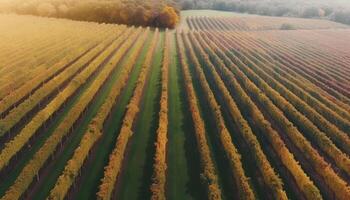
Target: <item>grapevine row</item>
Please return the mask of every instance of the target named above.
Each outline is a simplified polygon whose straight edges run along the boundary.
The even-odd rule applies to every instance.
[[[225,124],[225,122],[221,112],[220,107],[215,98],[214,94],[209,85],[202,69],[199,61],[196,56],[192,46],[188,40],[187,35],[184,35],[185,39],[186,49],[189,49],[190,58],[194,64],[197,74],[198,74],[200,83],[205,92],[206,98],[208,99],[209,105],[211,109],[215,116],[217,127],[219,131],[219,137],[223,147],[230,162],[230,166],[232,171],[233,178],[236,182],[237,187],[240,198],[249,199],[255,199],[254,193],[249,184],[246,176],[244,173],[243,167],[241,161],[241,157],[236,148],[232,142],[231,134],[229,132]],[[232,101],[229,108],[231,113],[237,114],[234,106]],[[215,77],[218,82],[220,89],[223,89],[223,83],[221,82]],[[229,93],[225,93],[223,98],[227,99]],[[195,46],[197,50],[198,46]],[[203,55],[201,53],[201,58]],[[206,59],[206,57],[203,58]]]
[[[104,175],[99,188],[99,192],[97,194],[97,199],[110,199],[114,190],[114,186],[116,182],[121,169],[122,163],[125,153],[126,146],[129,140],[133,133],[132,128],[135,120],[139,112],[139,107],[141,100],[143,92],[151,67],[154,53],[159,35],[159,31],[157,29],[152,39],[149,50],[147,53],[146,58],[141,68],[141,72],[140,72],[136,86],[134,90],[133,96],[128,105],[121,129],[119,132],[115,147],[113,151],[110,155],[108,164],[105,168]]]
[[[165,194],[166,172],[167,167],[166,158],[167,144],[168,138],[167,140],[168,128],[168,99],[169,65],[169,60],[170,54],[169,56],[170,51],[169,42],[170,35],[166,29],[165,34],[165,43],[163,51],[164,51],[163,62],[162,66],[161,91],[160,107],[159,118],[159,123],[157,131],[157,139],[155,145],[156,149],[153,168],[154,169],[153,174],[151,189],[152,194],[151,199],[154,200],[162,200],[166,199]]]
[[[53,134],[49,137],[43,145],[35,154],[25,167],[24,167],[12,186],[9,188],[2,200],[11,199],[16,199],[20,197],[27,189],[35,177],[39,175],[40,169],[42,169],[51,156],[53,156],[59,146],[64,138],[72,131],[73,127],[77,125],[77,121],[81,118],[84,112],[93,100],[98,91],[99,91],[106,80],[108,74],[102,72],[96,79],[93,86],[89,87],[71,110],[69,113],[55,130]],[[129,45],[124,45],[124,49],[120,50],[121,54],[126,51]],[[125,82],[121,81],[121,86]],[[124,75],[127,72],[123,72]],[[125,76],[120,76],[124,78]]]
[[[308,104],[301,100],[298,96],[291,92],[283,85],[271,78],[268,73],[266,73],[260,69],[265,67],[265,64],[261,63],[258,59],[250,58],[257,64],[250,62],[244,62],[252,69],[267,83],[274,89],[283,97],[289,101],[291,105],[293,105],[302,113],[322,131],[327,134],[327,136],[331,138],[340,148],[346,152],[350,152],[350,139],[347,134],[340,130],[335,126],[328,121],[321,115],[312,108],[318,107],[316,106],[310,107]],[[249,60],[249,52],[244,55]],[[347,124],[346,130],[350,128],[350,124]]]
[[[343,95],[349,98],[350,96],[349,92],[346,91],[346,86],[341,84],[340,82],[335,82],[326,78],[326,77],[322,76],[320,69],[318,69],[312,70],[312,69],[314,65],[304,59],[300,59],[300,55],[293,54],[293,52],[290,47],[289,49],[288,47],[288,51],[290,55],[280,52],[276,52],[276,48],[272,48],[276,54],[276,59],[278,55],[280,60],[285,60],[289,62],[294,64],[292,68],[295,71],[301,74],[304,74],[305,78],[309,77],[310,81],[317,83],[320,82],[327,85],[330,88],[341,94],[339,96]],[[280,44],[278,44],[279,49],[282,51],[286,49]],[[270,43],[271,46],[272,39],[269,39]]]
[[[88,129],[85,133],[79,145],[75,151],[71,159],[67,163],[64,170],[58,179],[54,187],[50,192],[48,199],[64,199],[64,198],[75,181],[75,179],[79,174],[84,163],[92,149],[94,145],[101,137],[103,133],[103,128],[104,124],[110,113],[113,106],[120,95],[122,90],[125,86],[129,77],[131,71],[133,67],[142,48],[147,36],[147,32],[145,32],[142,37],[135,44],[135,50],[130,56],[131,61],[126,64],[128,66],[123,66],[123,70],[120,75],[120,78],[113,86],[110,93],[96,115],[92,120],[88,126]],[[139,32],[135,32],[134,34],[129,37],[127,43],[127,45],[118,50],[123,52],[112,59],[108,65],[110,68],[114,68],[120,60],[125,52],[126,48],[125,47],[129,46],[138,36]],[[108,78],[106,76],[102,78]]]
[[[286,55],[282,55],[281,53],[276,51],[274,48],[270,48],[270,51],[274,53],[272,56],[275,59],[286,66],[288,66],[288,69],[300,75],[312,83],[324,90],[331,95],[341,101],[345,103],[350,104],[350,102],[349,97],[344,94],[340,91],[335,88],[329,86],[323,82],[322,82],[312,75],[309,74],[305,72],[304,71],[303,67],[299,67],[299,68],[296,66],[300,66],[296,60],[291,57]],[[266,42],[264,42],[268,47],[270,44]]]
[[[341,128],[347,130],[349,122],[346,122],[344,118],[345,118],[349,121],[350,119],[350,114],[332,102],[318,94],[312,94],[316,93],[306,87],[306,84],[300,78],[296,79],[297,75],[293,73],[289,73],[290,71],[285,72],[282,68],[271,64],[275,61],[267,54],[263,52],[264,56],[247,49],[246,55],[252,54],[260,61],[264,63],[262,66],[265,70],[267,72],[276,79],[301,98],[306,102],[310,102],[309,104],[312,106],[320,113],[329,120],[335,124],[339,124]],[[242,45],[247,46],[256,50],[261,48],[262,50],[267,51],[263,46],[252,41],[247,40],[248,43]],[[240,38],[241,43],[246,39]],[[337,112],[341,116],[336,116]],[[332,113],[333,109],[336,113]],[[279,65],[284,65],[280,63]]]
[[[256,137],[252,131],[249,125],[240,112],[236,104],[230,95],[228,91],[220,77],[217,73],[213,73],[214,80],[217,85],[222,93],[224,98],[228,103],[228,108],[231,115],[240,133],[243,137],[245,141],[251,149],[250,150],[256,160],[255,161],[262,175],[267,186],[273,193],[274,198],[279,199],[288,199],[283,189],[282,182],[271,166],[264,153]],[[198,52],[198,56],[202,58],[211,71],[214,72],[214,66],[211,64],[208,56],[199,45],[195,39],[194,39],[192,34],[190,34],[192,42]],[[210,94],[212,100],[211,101],[215,100],[214,94],[210,90],[208,83],[205,84],[207,89],[206,93]],[[222,138],[222,142],[232,141],[227,130],[226,131],[227,136]],[[197,72],[197,73],[201,74],[202,78],[200,78],[201,82],[204,82],[205,78],[204,72],[202,70]],[[219,113],[219,105],[215,102],[217,106],[212,109]],[[216,122],[222,126],[223,126],[224,122],[221,116],[221,122]],[[200,68],[199,60],[197,60],[196,68]],[[247,196],[250,200],[252,194]],[[236,160],[231,158],[231,162],[236,161]],[[194,52],[192,57],[195,57]],[[232,152],[233,150],[227,152]],[[243,187],[244,189],[247,187]]]
[[[112,45],[97,58],[87,67],[72,80],[66,88],[62,91],[42,110],[22,129],[20,133],[15,136],[12,140],[5,144],[4,148],[0,154],[0,171],[9,163],[11,158],[19,152],[29,139],[33,137],[36,132],[66,101],[69,97],[75,93],[86,81],[101,65],[105,60],[115,49],[115,47],[119,46],[121,43],[132,29],[130,29],[126,32],[115,41],[114,41]]]
[[[257,57],[259,60],[264,62],[269,68],[266,68],[265,65],[262,65],[269,74],[282,83],[297,95],[305,101],[310,103],[318,112],[322,113],[327,119],[340,126],[343,130],[347,130],[348,122],[345,122],[343,118],[345,118],[349,121],[350,120],[350,116],[348,112],[323,96],[322,96],[314,91],[314,87],[310,88],[305,82],[302,82],[303,78],[289,70],[279,67],[278,66],[283,64],[281,63],[277,66],[274,65],[270,64],[275,62],[268,54],[264,53],[264,57],[254,52],[247,49],[248,53],[247,55],[251,54]],[[265,46],[255,42],[251,42],[244,46],[249,46],[253,48],[257,51],[257,50],[261,49],[267,52]],[[323,104],[326,106],[321,110],[327,110],[329,111],[320,111],[319,106],[313,106],[317,104],[319,105]],[[336,113],[342,115],[340,117],[336,117]],[[245,39],[239,38],[240,44],[241,42]],[[333,110],[336,112],[335,114],[330,114]],[[292,82],[293,83],[297,86],[293,86]],[[305,92],[301,91],[305,89]]]
[[[183,76],[185,81],[185,87],[187,99],[192,118],[194,125],[197,144],[200,156],[200,160],[202,169],[202,176],[205,181],[205,186],[207,189],[208,195],[208,199],[212,200],[221,198],[221,190],[218,183],[218,178],[208,144],[206,136],[206,132],[204,122],[200,114],[200,111],[198,105],[198,99],[195,92],[194,88],[192,84],[192,79],[189,70],[189,68],[185,54],[185,49],[184,44],[182,38],[177,31],[177,45],[179,53],[179,58],[181,63]]]
[[[280,126],[280,127],[288,136],[298,148],[301,152],[305,154],[310,162],[313,166],[315,171],[321,175],[328,186],[334,193],[339,199],[346,199],[350,198],[350,189],[345,181],[340,178],[334,171],[330,165],[326,162],[312,146],[311,144],[298,130],[284,115],[282,111],[272,103],[270,99],[255,85],[250,81],[236,65],[231,65],[227,67],[229,67],[231,72],[236,76],[240,82],[253,97],[268,111],[272,118],[276,120]],[[231,55],[230,60],[233,54],[227,51],[229,50],[219,42],[215,41],[220,47],[223,51],[228,52],[227,54]],[[241,60],[233,60],[242,66],[245,65],[239,61]]]
[[[329,157],[333,159],[337,166],[343,170],[350,176],[350,159],[345,153],[341,152],[327,136],[324,132],[320,131],[310,120],[303,115],[289,102],[284,98],[277,92],[270,87],[266,82],[266,81],[259,77],[256,73],[258,67],[253,63],[245,56],[237,52],[238,56],[231,56],[231,57],[237,65],[255,84],[259,86],[264,93],[271,99],[273,103],[283,111],[289,119],[294,122],[297,127],[304,133],[322,149]],[[252,70],[255,69],[255,71]]]
[[[293,155],[288,149],[276,131],[272,127],[269,121],[265,119],[264,115],[262,113],[252,101],[239,84],[231,72],[226,68],[225,63],[229,65],[234,65],[224,53],[214,44],[206,37],[201,35],[197,35],[197,39],[207,51],[210,56],[213,57],[214,63],[217,67],[216,71],[211,66],[211,70],[215,77],[219,73],[223,77],[227,78],[230,85],[236,93],[234,94],[241,100],[239,100],[244,106],[248,111],[253,121],[259,129],[268,139],[272,145],[279,158],[292,175],[295,180],[298,187],[303,193],[307,199],[322,199],[319,191],[310,179],[304,172],[299,163],[295,159]],[[219,58],[223,58],[225,60],[223,61]],[[216,53],[221,56],[217,56]],[[207,43],[202,40],[204,39]]]
[[[60,44],[60,48],[54,48],[54,50],[50,49],[54,47],[49,47],[43,50],[42,51],[43,56],[39,57],[33,61],[32,60],[24,61],[12,67],[16,70],[14,70],[9,73],[5,76],[4,75],[2,80],[3,84],[1,84],[0,91],[6,95],[11,94],[11,92],[17,89],[33,78],[44,69],[54,64],[58,60],[63,57],[65,53],[69,52],[67,48],[65,43],[71,40],[64,40]],[[27,56],[31,58],[33,56]],[[74,49],[73,45],[72,46]]]
[[[75,75],[79,74],[90,61],[94,59],[96,55],[103,50],[105,45],[101,45],[93,51],[89,53],[77,62],[72,65],[68,68],[45,84],[32,95],[22,103],[18,106],[9,112],[9,113],[5,118],[0,120],[0,136],[2,136],[12,129],[15,125],[21,121],[27,114],[29,112],[38,105],[46,98],[52,93],[54,93],[58,91],[60,87],[68,83]],[[105,41],[110,43],[114,37],[111,37]],[[123,32],[119,32],[120,35]]]
[[[78,54],[76,55],[67,55],[58,62],[48,69],[44,70],[40,69],[41,71],[38,75],[16,90],[11,93],[0,101],[0,116],[3,117],[8,114],[9,110],[16,107],[32,94],[43,85],[59,74],[74,63],[84,56],[96,46],[94,43],[90,43],[86,51],[86,47],[76,47]]]
[[[320,62],[320,64],[328,64],[323,68],[319,68],[322,70],[326,70],[331,73],[335,73],[335,78],[340,78],[349,80],[349,78],[345,76],[344,77],[344,73],[347,72],[346,64],[342,63],[342,58],[331,52],[329,54],[325,54],[325,52],[317,52],[321,49],[315,49],[314,47],[310,46],[310,41],[308,45],[303,41],[293,39],[288,37],[289,40],[288,43],[282,43],[284,47],[286,47],[294,52],[298,55],[300,56],[306,54],[303,54],[304,51],[308,52],[307,56],[313,59],[313,61]],[[321,34],[317,34],[313,36],[315,36],[319,38]],[[287,45],[287,44],[291,44],[293,43],[295,44],[292,48],[291,45]],[[310,32],[310,35],[314,35],[312,34],[316,32]],[[333,62],[334,62],[338,65],[335,67]],[[332,58],[332,61],[329,60],[329,58]],[[336,36],[333,37],[336,38]],[[327,57],[324,56],[327,55]],[[318,67],[317,64],[316,67]],[[324,39],[326,38],[321,38]]]

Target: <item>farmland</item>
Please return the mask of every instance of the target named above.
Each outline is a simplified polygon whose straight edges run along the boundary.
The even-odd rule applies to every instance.
[[[174,30],[72,21],[68,20],[4,14],[0,17],[0,200],[23,199],[221,199],[350,199],[350,30],[348,26],[324,20],[270,17],[209,11],[187,11],[182,13],[181,24]]]

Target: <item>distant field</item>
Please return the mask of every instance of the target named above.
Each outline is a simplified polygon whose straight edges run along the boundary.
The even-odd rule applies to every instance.
[[[253,15],[245,14],[241,13],[231,12],[220,11],[212,10],[183,10],[185,11],[181,11],[181,16],[184,17],[200,16],[217,17],[229,17],[246,16],[255,16]]]
[[[236,13],[232,12],[227,12],[200,10],[190,10],[188,11],[181,11],[182,20],[180,26],[181,27],[188,27],[192,29],[199,30],[241,30],[250,31],[267,30],[290,29],[340,29],[349,28],[349,26],[327,20],[313,19],[309,19],[286,17],[274,17],[254,15]]]
[[[121,199],[125,200],[148,199],[296,199],[350,199],[350,29],[346,26],[328,21],[253,16],[213,11],[182,11],[183,21],[175,31],[81,22],[67,20],[0,14],[0,200],[27,199]],[[292,24],[296,30],[279,30],[284,23]]]

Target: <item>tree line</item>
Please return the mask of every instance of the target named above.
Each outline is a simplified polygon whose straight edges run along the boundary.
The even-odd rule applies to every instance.
[[[127,1],[115,0],[38,0],[16,0],[0,4],[0,12],[10,12],[20,14],[40,16],[46,17],[65,18],[75,20],[96,22],[103,23],[113,23],[142,26],[153,26],[165,28],[174,28],[179,21],[179,11],[171,4],[164,1],[158,1],[155,3],[149,0],[144,1],[140,0],[129,0]]]

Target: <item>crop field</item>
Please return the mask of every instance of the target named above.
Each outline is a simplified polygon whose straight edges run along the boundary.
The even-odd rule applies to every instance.
[[[293,199],[298,200],[333,199],[350,200],[350,28],[330,21],[236,15],[211,15],[204,17],[200,16],[200,11],[185,12],[181,24],[174,30],[72,21],[68,20],[0,14],[0,200],[27,199],[120,199],[124,200],[149,199],[197,199]],[[283,24],[291,24],[296,30],[280,30]]]
[[[190,16],[186,18],[187,23],[191,29],[198,30],[206,30],[229,31],[256,31],[267,30],[290,29],[339,29],[348,28],[348,26],[330,21],[313,19],[303,19],[297,18],[277,17],[255,16],[248,16],[240,15],[235,17],[219,16],[207,17],[209,16]]]

